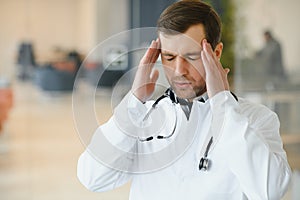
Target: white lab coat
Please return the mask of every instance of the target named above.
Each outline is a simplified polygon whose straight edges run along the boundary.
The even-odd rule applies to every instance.
[[[108,122],[98,128],[88,148],[80,157],[78,163],[78,177],[82,184],[91,191],[100,192],[114,189],[131,180],[130,200],[163,200],[167,199],[178,200],[186,199],[191,200],[216,200],[220,199],[240,200],[244,199],[257,200],[269,199],[274,200],[280,200],[288,188],[291,172],[279,133],[279,121],[277,115],[264,106],[251,103],[241,98],[237,102],[228,90],[219,93],[204,103],[195,100],[192,109],[190,118],[191,122],[187,121],[185,116],[179,105],[175,105],[178,118],[176,132],[171,138],[162,140],[154,139],[148,142],[141,142],[125,134],[123,128],[119,126],[126,123],[128,126],[125,132],[129,130],[131,125],[127,122],[140,119],[152,103],[141,104],[130,92],[115,110],[114,114]],[[153,162],[149,162],[149,157],[144,160],[125,153],[112,155],[110,160],[97,159],[106,151],[108,157],[114,151],[105,149],[101,143],[103,134],[108,141],[124,151],[138,151],[153,152],[160,146],[169,147],[182,132],[186,134],[193,133],[183,152],[181,146],[179,151],[172,147],[169,152],[172,159],[166,163],[162,161],[164,157],[153,157]],[[214,135],[214,142],[208,155],[211,165],[208,171],[198,171],[199,161],[203,155],[210,135]],[[174,143],[178,146],[182,143]],[[142,174],[143,170],[148,172]],[[184,139],[180,139],[184,144]]]

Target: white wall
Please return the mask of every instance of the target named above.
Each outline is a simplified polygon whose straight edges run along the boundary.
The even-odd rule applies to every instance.
[[[53,48],[60,47],[67,49],[75,48],[81,52],[86,53],[99,43],[116,33],[127,29],[128,25],[128,0],[0,0],[0,75],[5,74],[11,76],[15,68],[15,60],[18,44],[22,39],[32,40],[39,60],[44,61],[50,59]],[[277,38],[281,41],[284,55],[284,61],[289,71],[300,70],[300,64],[298,64],[298,60],[300,49],[300,29],[297,25],[300,18],[300,12],[297,11],[300,7],[300,1],[296,0],[283,1],[279,0],[235,0],[237,4],[238,19],[237,38],[238,42],[237,55],[248,56],[263,45],[262,31],[266,28],[271,28]]]
[[[263,36],[263,32],[266,28],[270,28],[277,39],[281,42],[283,50],[284,60],[286,67],[291,74],[294,71],[300,71],[300,64],[298,60],[300,53],[300,27],[298,26],[300,17],[300,11],[299,13],[300,4],[300,0],[290,0],[286,1],[278,0],[234,0],[237,2],[238,22],[237,26],[238,40],[239,41],[238,46],[237,53],[241,55],[250,56],[253,52],[261,47],[264,43]]]
[[[86,54],[101,41],[114,34],[127,28],[128,21],[127,0],[0,0],[0,75],[14,77],[15,66],[18,44],[23,40],[28,40],[33,42],[36,56],[39,62],[44,62],[53,59],[52,53],[54,48],[59,47],[65,49],[76,49],[82,53]]]
[[[83,53],[85,53],[89,51],[94,47],[97,42],[97,36],[96,32],[97,28],[97,1],[99,0],[76,0],[78,1],[77,6],[77,12],[76,16],[77,24],[77,31],[76,44],[77,50]]]
[[[76,47],[76,17],[77,13],[76,0],[28,0],[0,0],[1,4],[0,11],[0,20],[1,31],[0,39],[1,43],[0,54],[0,68],[2,73],[11,74],[15,64],[18,44],[23,40],[31,41],[33,42],[36,55],[39,60],[44,61],[48,59],[49,54],[55,46],[70,49]]]
[[[114,34],[118,34],[119,32],[127,30],[129,26],[129,19],[128,15],[129,15],[128,5],[129,1],[127,0],[98,0],[97,3],[97,43],[101,42],[109,37],[113,36]]]

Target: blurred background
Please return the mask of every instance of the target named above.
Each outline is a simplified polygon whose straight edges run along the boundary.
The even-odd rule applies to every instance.
[[[128,199],[130,183],[113,191],[98,194],[87,191],[78,181],[76,175],[77,160],[84,147],[77,133],[72,112],[72,95],[74,82],[77,74],[78,87],[76,91],[84,104],[91,98],[95,98],[98,123],[104,123],[112,114],[111,97],[118,80],[132,68],[137,65],[140,55],[128,53],[128,49],[146,47],[150,42],[141,35],[130,35],[105,48],[104,57],[87,56],[97,45],[112,36],[126,30],[142,27],[155,27],[156,21],[162,10],[176,0],[0,0],[0,170],[0,200],[97,199],[113,200]],[[277,0],[207,0],[222,17],[224,52],[222,59],[223,65],[231,68],[230,81],[232,90],[238,95],[255,102],[264,104],[277,113],[281,122],[281,134],[293,174],[292,182],[284,200],[300,200],[300,66],[298,61],[300,49],[300,28],[295,25],[300,17],[299,9],[300,1],[296,0],[283,1]],[[122,85],[125,89],[118,90],[121,98],[130,88],[130,79]],[[97,76],[101,71],[101,80]],[[84,119],[89,120],[89,115]]]

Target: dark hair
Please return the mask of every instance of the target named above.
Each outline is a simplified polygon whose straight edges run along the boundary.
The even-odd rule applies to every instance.
[[[270,30],[265,30],[264,33],[264,35],[270,38],[272,38],[272,34]]]
[[[191,26],[199,24],[203,24],[207,41],[212,44],[213,50],[221,40],[221,22],[220,18],[216,12],[214,11],[212,7],[205,3],[200,1],[190,0],[186,0],[184,1],[180,1],[173,4],[168,7],[163,11],[158,20],[157,24],[158,32],[167,34],[172,35],[180,33],[185,33]]]

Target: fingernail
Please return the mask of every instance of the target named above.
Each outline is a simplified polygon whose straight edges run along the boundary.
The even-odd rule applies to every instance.
[[[153,39],[150,45],[151,48],[155,48],[155,41]]]
[[[157,41],[154,41],[154,48],[157,48],[158,44]]]
[[[159,48],[161,48],[161,43],[160,38],[157,38],[158,49]]]
[[[205,50],[206,52],[207,48],[207,42],[205,38],[203,41],[203,50]]]

